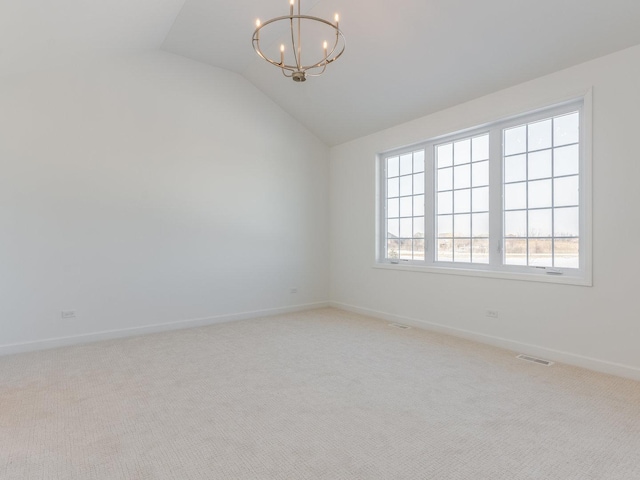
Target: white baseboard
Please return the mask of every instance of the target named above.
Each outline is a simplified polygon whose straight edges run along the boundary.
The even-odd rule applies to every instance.
[[[395,322],[450,335],[487,344],[520,353],[524,353],[558,362],[580,367],[599,372],[618,376],[640,381],[640,368],[562,351],[525,343],[504,338],[452,327],[424,320],[407,317],[371,309],[338,302],[330,302],[331,306],[340,309],[385,320],[391,322]]]
[[[137,327],[103,331],[64,337],[53,338],[24,343],[0,345],[0,356],[61,347],[95,342],[104,340],[175,330],[216,324],[248,319],[327,307],[331,305],[327,302],[314,303],[252,311],[193,319],[181,320],[165,323],[148,325]]]

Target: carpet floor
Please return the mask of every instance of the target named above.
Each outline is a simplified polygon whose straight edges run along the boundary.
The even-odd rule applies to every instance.
[[[401,330],[378,320],[333,309],[317,310],[9,356],[0,358],[0,480],[241,479],[365,479],[504,480],[535,479],[574,480],[640,480],[640,383],[559,364],[546,367],[516,359],[511,352],[417,329]]]

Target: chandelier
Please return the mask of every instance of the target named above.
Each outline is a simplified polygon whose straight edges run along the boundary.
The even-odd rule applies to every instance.
[[[253,34],[252,43],[257,54],[271,64],[281,69],[284,76],[291,78],[296,82],[305,82],[307,76],[320,76],[326,69],[327,65],[338,59],[345,50],[345,39],[339,28],[339,17],[337,13],[334,18],[334,23],[318,17],[301,14],[300,6],[301,0],[298,0],[297,9],[297,14],[294,14],[295,0],[290,0],[289,15],[277,17],[262,23],[256,19],[256,28]],[[290,37],[290,44],[287,50],[283,42],[280,46],[280,60],[275,60],[263,52],[260,43],[260,33],[264,27],[276,24],[285,25],[287,29],[286,37]],[[310,37],[303,35],[303,26],[307,26],[307,32],[312,31],[317,37],[319,32],[327,37],[334,37],[331,43],[325,40],[322,44],[322,50],[318,49],[310,55],[311,61],[307,60],[308,51],[305,51],[305,61],[311,63],[303,63],[302,46],[304,41],[305,49],[314,40]]]

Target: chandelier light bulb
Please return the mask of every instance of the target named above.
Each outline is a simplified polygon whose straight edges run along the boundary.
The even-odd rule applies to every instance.
[[[257,28],[259,28],[261,24],[260,20],[258,19],[257,18],[255,23]]]

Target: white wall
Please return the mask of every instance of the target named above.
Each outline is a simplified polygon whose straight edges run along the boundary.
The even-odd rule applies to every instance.
[[[518,350],[640,379],[640,314],[638,280],[640,262],[638,209],[640,205],[640,157],[638,143],[640,100],[640,50],[639,46],[547,76],[333,148],[330,153],[331,243],[331,299],[336,305],[445,331]],[[528,110],[585,92],[593,86],[593,248],[593,287],[584,287],[495,279],[377,269],[373,268],[375,251],[375,157],[376,153]],[[499,310],[499,319],[485,318],[486,309]]]
[[[17,344],[194,319],[326,302],[328,298],[328,149],[241,76],[158,51],[110,59],[0,80],[0,353],[65,343],[57,341],[21,346]],[[61,310],[77,309],[78,319],[62,320]],[[300,290],[291,295],[291,286]]]

